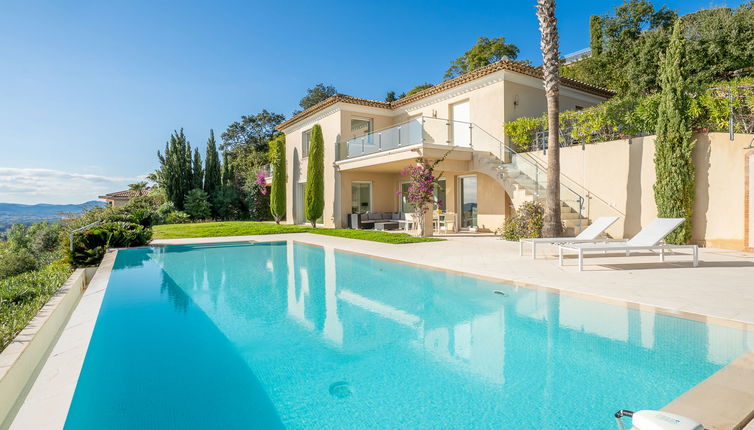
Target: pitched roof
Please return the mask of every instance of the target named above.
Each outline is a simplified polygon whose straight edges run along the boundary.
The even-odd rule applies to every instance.
[[[520,62],[509,60],[502,60],[440,83],[411,95],[392,102],[379,101],[354,97],[343,94],[336,94],[308,108],[276,126],[276,130],[280,131],[290,125],[315,113],[323,110],[339,102],[388,109],[394,109],[435,94],[502,70],[506,70],[541,79],[543,75],[541,67],[536,67]],[[614,91],[566,77],[560,77],[562,86],[574,89],[602,97],[609,98],[615,95]]]
[[[135,197],[147,195],[151,190],[151,188],[147,188],[140,190],[126,190],[109,193],[102,196],[98,196],[98,198],[105,199],[130,199]]]

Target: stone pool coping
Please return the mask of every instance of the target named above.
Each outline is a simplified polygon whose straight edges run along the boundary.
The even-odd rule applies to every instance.
[[[10,429],[62,429],[102,301],[117,251],[107,254],[88,289],[74,313],[11,426]],[[633,301],[602,294],[554,287],[553,283],[524,281],[519,275],[511,279],[506,279],[493,271],[457,270],[439,265],[434,261],[425,261],[432,256],[415,250],[434,248],[442,252],[453,251],[453,241],[394,245],[303,233],[277,235],[155,240],[152,245],[191,244],[235,242],[264,242],[289,241],[334,248],[339,251],[355,253],[377,258],[501,282],[527,288],[543,289],[552,292],[633,307],[644,310],[752,331],[754,326],[748,318],[744,321],[719,316],[714,313],[699,313],[671,306],[664,306],[661,299],[654,305],[651,300]],[[664,410],[692,417],[703,423],[709,430],[741,429],[754,418],[754,349],[740,357],[691,389],[666,406]],[[541,259],[531,264],[558,265],[551,260]],[[395,250],[408,251],[413,257],[396,255]],[[671,268],[685,267],[683,263],[669,263]],[[622,258],[613,257],[608,264],[613,264]],[[517,245],[510,245],[517,258]],[[666,263],[658,269],[667,268]]]

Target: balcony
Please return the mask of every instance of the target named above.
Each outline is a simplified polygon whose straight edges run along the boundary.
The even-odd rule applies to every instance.
[[[345,158],[349,159],[375,153],[421,144],[444,145],[477,149],[477,143],[485,147],[491,145],[497,148],[499,141],[471,123],[428,117],[417,117],[405,122],[346,141],[346,151]]]

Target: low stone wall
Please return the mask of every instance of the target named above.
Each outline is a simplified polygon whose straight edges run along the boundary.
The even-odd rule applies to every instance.
[[[97,268],[76,269],[73,273],[30,322],[16,337],[8,347],[0,353],[0,430],[8,427],[46,359]]]

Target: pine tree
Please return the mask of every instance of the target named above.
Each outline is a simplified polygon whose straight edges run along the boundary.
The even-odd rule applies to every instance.
[[[307,171],[307,180],[305,188],[305,218],[310,221],[312,227],[316,227],[316,221],[323,216],[324,202],[324,143],[321,126],[319,124],[315,124],[312,129],[310,138],[309,153]]]
[[[203,189],[203,172],[201,156],[198,148],[195,148],[194,151],[193,161],[192,176],[192,187],[195,189]]]
[[[656,131],[655,156],[656,182],[654,186],[655,200],[657,207],[658,217],[685,218],[685,222],[665,238],[668,243],[685,244],[691,240],[692,227],[691,223],[695,189],[695,168],[693,163],[692,154],[696,142],[692,137],[692,132],[688,115],[687,77],[682,75],[685,53],[681,22],[677,20],[668,47],[660,62],[660,74],[661,94]]]
[[[212,198],[221,184],[221,169],[217,147],[213,130],[210,130],[210,136],[207,143],[205,157],[204,179],[203,190]]]
[[[270,149],[269,155],[272,168],[272,178],[270,198],[270,211],[278,225],[285,215],[286,209],[286,165],[285,142],[285,135],[279,135],[269,143]]]
[[[191,155],[190,146],[182,130],[173,133],[167,143],[163,155],[158,150],[158,158],[160,162],[159,176],[161,179],[161,184],[165,189],[167,199],[173,203],[178,210],[183,210],[185,196],[192,189],[193,181],[193,172],[191,166]]]
[[[603,42],[603,38],[602,23],[599,15],[591,15],[589,24],[590,32],[590,43],[591,55],[596,57],[602,52]]]

